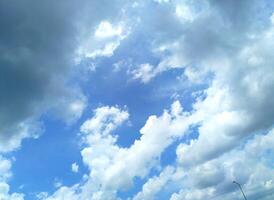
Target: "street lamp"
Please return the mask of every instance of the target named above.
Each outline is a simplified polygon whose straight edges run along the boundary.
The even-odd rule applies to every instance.
[[[243,191],[241,186],[238,182],[234,181],[232,182],[237,185],[241,191],[245,200],[247,200],[247,199]]]

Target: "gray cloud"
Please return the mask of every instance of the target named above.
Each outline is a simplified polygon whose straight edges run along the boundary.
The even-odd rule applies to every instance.
[[[63,95],[63,86],[67,75],[71,64],[69,61],[73,53],[71,50],[76,45],[73,39],[75,34],[75,30],[73,26],[73,17],[75,13],[69,5],[63,6],[59,3],[49,2],[41,2],[31,1],[19,2],[1,1],[0,9],[1,9],[0,25],[2,30],[0,34],[0,71],[0,90],[1,94],[0,103],[0,132],[2,139],[4,136],[7,140],[20,132],[19,123],[24,123],[25,120],[32,118],[48,106],[48,101],[55,101],[58,97]],[[53,90],[60,90],[57,96]]]
[[[94,26],[104,19],[110,19],[115,20],[115,16],[120,10],[119,4],[114,2],[110,4],[106,1],[81,1],[81,3],[73,0],[65,1],[38,1],[33,0],[21,1],[4,1],[0,1],[0,24],[1,28],[0,37],[0,123],[0,138],[5,139],[5,143],[10,139],[19,135],[22,123],[26,125],[26,121],[37,119],[41,113],[49,109],[53,110],[57,109],[66,111],[60,116],[70,121],[80,116],[80,114],[75,115],[75,110],[70,110],[69,106],[75,102],[82,103],[79,109],[84,108],[85,98],[76,84],[68,84],[70,73],[71,73],[76,50],[80,41],[92,33]]]

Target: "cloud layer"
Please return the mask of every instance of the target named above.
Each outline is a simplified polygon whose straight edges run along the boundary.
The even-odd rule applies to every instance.
[[[179,100],[174,100],[169,109],[163,110],[162,114],[148,116],[135,141],[127,147],[122,147],[118,142],[120,128],[130,123],[130,115],[127,106],[99,106],[93,110],[93,115],[85,120],[80,127],[81,159],[87,170],[87,174],[82,175],[81,181],[72,185],[62,185],[51,194],[46,191],[38,195],[37,199],[50,200],[68,199],[73,200],[111,200],[120,199],[119,194],[134,187],[137,179],[143,181],[142,189],[128,199],[139,200],[168,199],[172,200],[229,199],[241,199],[238,188],[232,184],[233,179],[241,183],[250,199],[271,200],[274,196],[273,190],[274,138],[274,61],[272,53],[274,46],[274,22],[273,5],[267,1],[234,0],[226,1],[209,0],[201,3],[194,1],[111,1],[84,1],[80,3],[75,1],[49,1],[39,4],[35,1],[30,0],[23,3],[13,4],[6,2],[0,2],[0,24],[3,29],[0,34],[0,92],[0,153],[9,152],[19,148],[23,138],[38,137],[43,130],[43,115],[49,115],[70,124],[80,118],[89,101],[78,82],[82,78],[77,76],[77,69],[85,62],[95,65],[98,60],[111,58],[119,48],[134,52],[134,47],[126,48],[131,42],[143,38],[153,62],[148,59],[122,58],[121,64],[125,59],[131,59],[130,66],[125,66],[128,80],[145,87],[161,76],[174,70],[179,70],[178,79],[183,79],[184,87],[192,91],[189,109],[185,110]],[[10,170],[12,161],[0,156],[0,185],[0,199],[24,200],[24,194],[9,193],[8,181],[12,174]],[[162,155],[175,144],[176,156],[173,162],[166,164],[161,163]],[[75,173],[79,173],[79,166],[76,162],[71,165],[71,170]],[[182,92],[180,86],[177,91]]]

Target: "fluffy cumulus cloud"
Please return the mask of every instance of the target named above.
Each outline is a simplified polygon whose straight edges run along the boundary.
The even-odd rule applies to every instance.
[[[81,117],[88,100],[73,79],[74,66],[86,61],[112,57],[120,46],[125,47],[141,35],[148,46],[146,52],[155,60],[130,58],[131,64],[126,73],[131,81],[142,82],[142,88],[148,85],[158,76],[176,69],[184,79],[186,87],[204,89],[192,91],[190,110],[185,111],[179,101],[174,101],[171,107],[158,116],[154,115],[149,116],[140,131],[139,137],[127,147],[120,146],[118,141],[121,127],[129,124],[130,118],[128,108],[116,106],[102,106],[94,109],[93,116],[81,125],[80,130],[82,160],[88,171],[79,182],[71,186],[62,185],[53,193],[42,192],[36,198],[46,200],[110,200],[119,199],[119,193],[134,187],[136,177],[145,182],[137,193],[128,198],[138,200],[168,199],[173,200],[228,199],[241,199],[237,186],[231,182],[235,180],[241,183],[249,199],[269,200],[274,198],[274,129],[274,59],[272,53],[274,46],[274,24],[273,3],[268,1],[242,0],[221,1],[211,0],[200,2],[188,0],[119,1],[84,1],[80,4],[75,1],[64,2],[48,1],[41,4],[31,0],[14,4],[3,1],[0,7],[0,23],[3,30],[0,34],[0,63],[1,67],[0,80],[0,152],[7,152],[19,147],[22,139],[28,137],[37,137],[42,129],[39,117],[47,111],[70,124]],[[8,180],[12,174],[10,171],[11,161],[0,156],[0,186],[0,199],[23,199],[25,195],[9,192]],[[162,165],[160,160],[167,148],[174,145],[176,157],[174,163]],[[71,164],[71,171],[79,173],[79,162]],[[195,135],[186,140],[184,136]]]
[[[187,119],[188,113],[183,112],[179,102],[175,102],[169,111],[165,111],[161,116],[150,116],[144,126],[140,131],[141,135],[140,139],[136,140],[130,147],[126,148],[117,146],[117,136],[112,132],[124,122],[128,120],[129,116],[128,112],[115,107],[103,107],[97,108],[94,112],[94,117],[86,121],[81,127],[81,134],[87,146],[81,152],[83,161],[88,167],[90,171],[88,177],[83,177],[84,181],[79,185],[75,185],[71,187],[62,187],[55,193],[51,196],[45,199],[50,200],[61,199],[70,194],[67,198],[74,199],[83,199],[87,198],[94,199],[114,199],[118,198],[116,195],[118,191],[124,190],[133,185],[133,181],[135,177],[145,178],[152,168],[158,168],[160,155],[173,141],[183,136],[191,122],[191,118]],[[165,173],[170,173],[171,169],[167,169]]]

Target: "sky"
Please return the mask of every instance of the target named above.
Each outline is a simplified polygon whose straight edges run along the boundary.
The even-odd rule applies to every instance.
[[[243,196],[234,181],[240,184],[249,200],[274,200],[274,2],[270,0],[200,0],[51,0],[43,1],[31,0],[19,1],[1,0],[0,5],[0,200],[212,200],[242,200]]]

